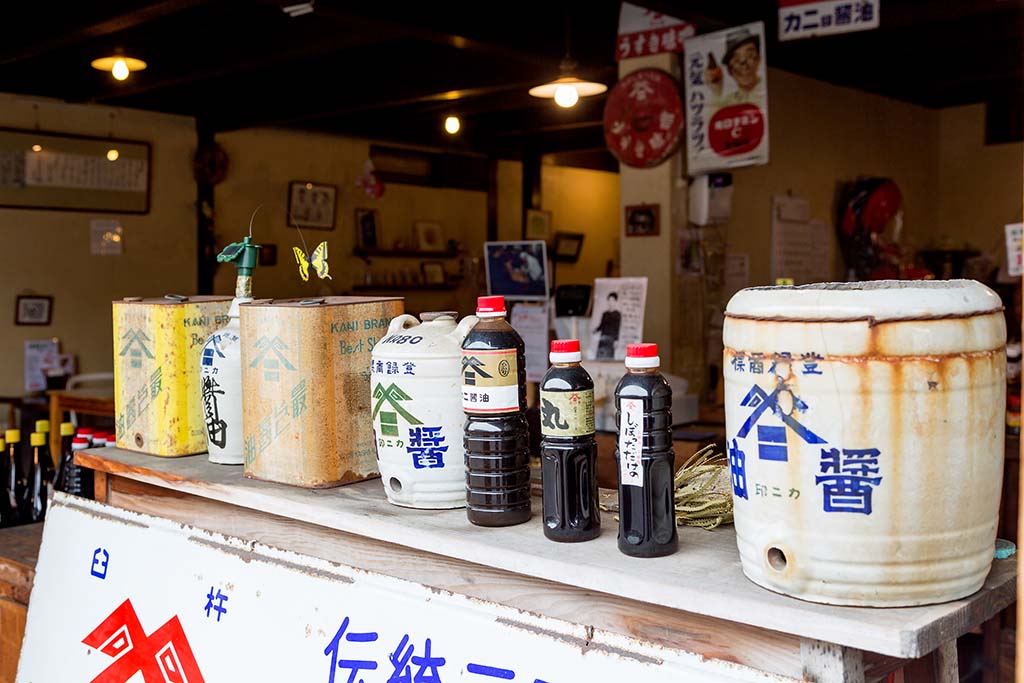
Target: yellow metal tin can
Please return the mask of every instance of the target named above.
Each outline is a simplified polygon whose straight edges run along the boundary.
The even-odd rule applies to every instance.
[[[200,365],[202,348],[208,336],[227,322],[231,297],[199,296],[170,296],[162,298],[128,298],[113,302],[114,370],[117,447],[159,456],[171,457],[201,453],[208,450],[200,386]]]

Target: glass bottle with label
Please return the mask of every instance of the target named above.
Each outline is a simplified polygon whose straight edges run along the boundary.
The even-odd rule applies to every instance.
[[[545,536],[550,540],[562,542],[576,542],[590,540],[600,535],[600,517],[597,480],[597,447],[595,438],[594,403],[594,383],[587,371],[581,367],[580,342],[574,339],[552,341],[549,359],[552,364],[544,376],[540,385],[541,449],[543,484],[543,523]]]
[[[478,298],[477,317],[481,319],[469,332],[462,344],[462,400],[466,421],[464,431],[467,489],[467,517],[473,524],[492,527],[509,526],[528,521],[531,516],[529,438],[526,418],[525,373],[525,345],[518,333],[507,323],[504,298],[499,295]]]
[[[53,479],[54,490],[64,490],[61,486],[63,474],[63,467],[65,459],[65,455],[71,453],[71,446],[75,433],[75,426],[70,422],[62,422],[59,427],[61,438],[61,446],[60,451],[55,459],[56,463]]]
[[[37,420],[35,423],[35,433],[43,434],[47,453],[46,461],[41,463],[43,466],[43,474],[45,482],[49,482],[50,490],[52,493],[52,484],[55,479],[55,469],[54,458],[49,447],[50,428],[50,424],[49,420]]]
[[[61,472],[61,477],[57,487],[59,491],[86,498],[93,498],[93,471],[73,463],[73,457],[76,452],[90,448],[90,442],[88,438],[76,436],[71,443],[70,449],[62,455]]]
[[[5,500],[5,506],[9,513],[8,526],[21,523],[26,517],[20,503],[23,497],[24,485],[24,480],[21,476],[20,453],[21,448],[20,439],[20,430],[14,429],[8,429],[5,434],[6,448],[5,466],[3,487],[3,496]]]
[[[17,511],[10,508],[9,500],[6,495],[7,469],[6,443],[5,439],[0,438],[0,528],[16,525]]]
[[[678,546],[674,506],[674,453],[672,445],[671,388],[659,371],[660,362],[656,343],[628,344],[625,363],[627,371],[616,387],[616,422],[619,434],[615,455],[619,470],[619,519],[618,548],[625,554],[637,557],[659,557],[674,553]]]
[[[42,522],[46,512],[49,482],[46,464],[50,457],[49,450],[46,446],[46,434],[37,432],[30,435],[30,443],[32,455],[32,459],[27,480],[22,507],[26,521],[31,522]]]

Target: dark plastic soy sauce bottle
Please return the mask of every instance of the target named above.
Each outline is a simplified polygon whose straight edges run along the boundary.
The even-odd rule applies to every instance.
[[[619,434],[615,455],[619,470],[619,519],[618,548],[625,554],[637,557],[660,557],[674,553],[678,547],[674,508],[674,453],[672,445],[671,388],[659,371],[660,362],[656,343],[628,344],[625,364],[627,371],[616,387],[616,422]]]
[[[475,525],[493,527],[510,526],[528,521],[531,515],[529,439],[526,416],[525,377],[525,345],[518,333],[507,323],[504,298],[499,295],[478,298],[477,316],[480,320],[467,335],[462,346],[462,401],[466,420],[464,433],[467,491],[467,514],[469,521]]]
[[[541,447],[543,485],[543,526],[545,536],[550,540],[562,542],[588,541],[600,535],[600,517],[597,480],[597,447],[595,437],[593,380],[581,364],[580,342],[574,340],[552,340],[550,358],[552,364],[544,376],[540,385]]]

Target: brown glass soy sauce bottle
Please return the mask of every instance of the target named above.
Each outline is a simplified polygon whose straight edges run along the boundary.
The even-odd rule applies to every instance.
[[[529,438],[525,414],[526,404],[525,346],[523,340],[507,321],[503,296],[479,297],[476,315],[480,320],[469,332],[462,345],[462,402],[466,419],[464,434],[468,520],[475,525],[493,527],[509,526],[526,522],[531,517]]]
[[[541,418],[541,450],[543,485],[543,526],[545,536],[550,540],[562,542],[588,541],[600,535],[600,516],[597,480],[597,447],[595,438],[594,385],[592,378],[581,365],[580,342],[573,340],[552,340],[550,358],[551,364],[540,384]]]
[[[628,344],[625,364],[627,371],[615,388],[616,422],[619,433],[615,455],[619,470],[619,519],[618,548],[625,554],[636,557],[654,558],[672,554],[678,549],[674,504],[674,454],[672,441],[671,388],[659,371],[660,362],[656,343]]]

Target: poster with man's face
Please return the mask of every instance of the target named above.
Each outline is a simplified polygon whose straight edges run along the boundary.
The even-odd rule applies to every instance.
[[[685,93],[686,97],[688,172],[693,175],[743,166],[767,164],[769,147],[764,26],[762,21],[688,38],[685,47]]]

